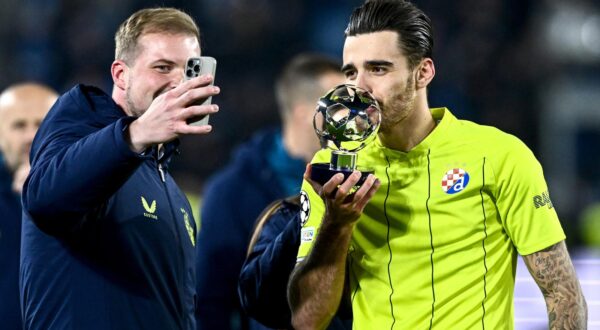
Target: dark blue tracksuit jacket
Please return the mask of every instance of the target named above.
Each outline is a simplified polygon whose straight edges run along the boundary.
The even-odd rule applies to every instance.
[[[160,158],[154,148],[139,156],[129,149],[124,138],[124,131],[133,118],[127,117],[108,95],[96,88],[79,85],[60,97],[40,127],[32,146],[32,169],[24,188],[21,269],[21,295],[25,329],[195,329],[194,312],[195,288],[194,249],[196,229],[188,201],[165,169],[174,145],[166,145]]]
[[[19,281],[19,258],[21,227],[21,206],[20,197],[12,191],[12,183],[13,179],[12,175],[4,165],[4,161],[0,153],[0,328],[4,330],[15,330],[22,329],[19,298],[19,289],[18,285]]]
[[[253,247],[243,265],[239,278],[238,291],[241,304],[248,315],[265,325],[275,329],[292,329],[291,322],[291,312],[287,302],[287,285],[289,277],[295,266],[300,240],[301,227],[299,218],[300,206],[295,202],[283,200],[278,208],[268,219],[264,221]],[[332,330],[352,329],[352,314],[349,306],[345,308],[340,308],[327,329]]]
[[[238,147],[231,162],[223,169],[210,178],[205,187],[203,203],[201,211],[201,228],[197,247],[198,253],[197,268],[198,284],[197,289],[198,293],[197,330],[228,329],[265,329],[265,327],[246,317],[241,309],[237,293],[237,283],[241,267],[244,261],[254,222],[263,209],[273,201],[287,196],[281,180],[282,174],[275,171],[267,155],[273,151],[280,134],[277,130],[267,130],[254,135],[252,139]],[[298,182],[298,191],[300,186],[305,164],[300,160],[282,159],[291,165],[287,174]]]

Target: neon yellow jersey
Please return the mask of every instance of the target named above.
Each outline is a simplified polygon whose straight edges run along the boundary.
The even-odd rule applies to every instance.
[[[364,211],[354,231],[348,255],[350,285],[355,329],[510,329],[514,328],[513,301],[517,252],[523,255],[531,254],[563,240],[565,236],[549,197],[541,166],[532,153],[520,140],[495,128],[456,119],[445,107],[431,110],[438,124],[429,136],[408,153],[385,148],[378,139],[358,152],[357,166],[373,168],[382,185]],[[302,213],[303,225],[298,261],[308,255],[317,236],[324,209],[323,202],[308,183],[304,182],[302,189],[309,202]],[[321,150],[312,162],[329,162],[330,150]]]

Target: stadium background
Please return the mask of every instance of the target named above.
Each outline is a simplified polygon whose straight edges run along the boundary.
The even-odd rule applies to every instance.
[[[435,32],[434,58],[437,73],[429,91],[431,106],[448,106],[457,116],[497,127],[517,136],[530,146],[544,167],[552,199],[566,231],[589,304],[591,328],[600,327],[600,174],[600,158],[600,3],[592,0],[465,0],[445,1],[423,0],[415,1],[432,19]],[[200,0],[195,1],[89,0],[0,0],[0,90],[17,81],[37,80],[64,92],[76,83],[94,84],[110,92],[111,84],[109,69],[113,56],[113,37],[118,24],[135,10],[150,6],[172,6],[185,10],[196,19],[201,29],[203,54],[213,56],[218,60],[216,80],[223,92],[213,100],[220,105],[221,111],[211,119],[215,130],[208,137],[182,138],[182,153],[174,162],[172,172],[177,181],[190,193],[201,194],[203,183],[208,176],[227,161],[234,146],[262,127],[278,125],[272,86],[277,71],[286,60],[300,51],[320,51],[341,59],[344,28],[351,9],[363,2],[356,0]],[[517,275],[516,316],[518,329],[538,329],[545,322],[543,300],[521,266]]]

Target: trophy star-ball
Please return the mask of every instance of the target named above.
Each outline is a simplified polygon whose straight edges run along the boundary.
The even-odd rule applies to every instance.
[[[367,91],[354,85],[342,84],[332,89],[319,99],[313,119],[313,124],[316,134],[323,141],[327,141],[326,146],[332,150],[330,163],[312,163],[311,179],[321,184],[325,183],[330,180],[332,176],[341,172],[346,180],[355,169],[361,171],[361,177],[355,187],[359,187],[373,171],[371,168],[357,167],[356,163],[357,157],[357,152],[363,148],[375,138],[381,122],[381,111],[376,99]]]

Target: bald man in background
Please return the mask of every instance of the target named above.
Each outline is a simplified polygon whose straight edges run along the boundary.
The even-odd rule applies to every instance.
[[[24,83],[11,86],[3,91],[0,95],[0,327],[7,330],[22,329],[18,284],[19,272],[21,225],[21,205],[20,196],[24,182],[29,172],[29,152],[34,137],[41,122],[58,97],[57,93],[49,87],[34,83]]]

